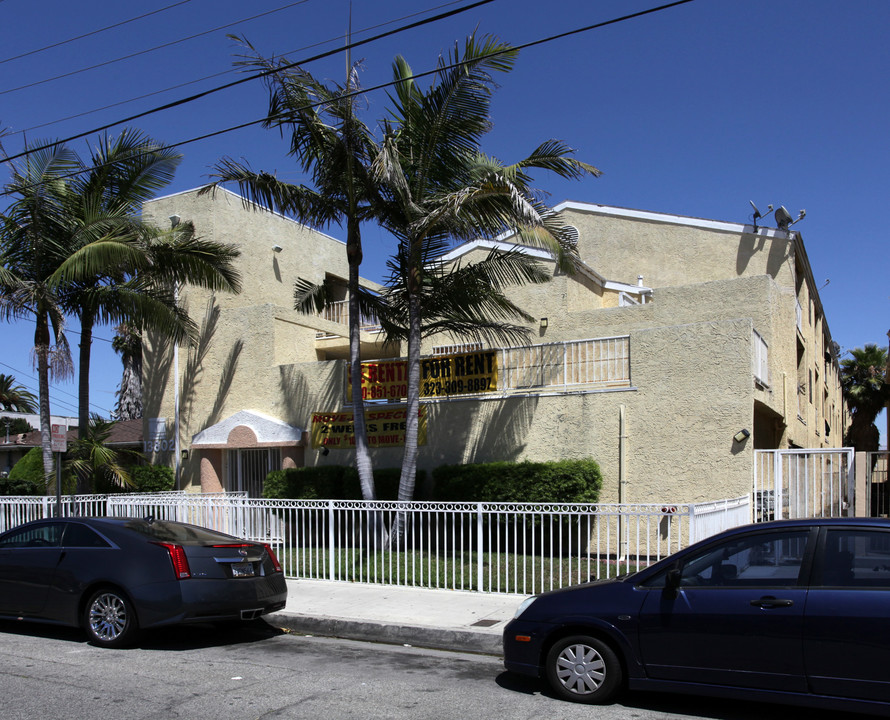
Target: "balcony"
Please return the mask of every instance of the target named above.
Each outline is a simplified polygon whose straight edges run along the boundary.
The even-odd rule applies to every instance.
[[[318,317],[328,326],[316,331],[316,351],[325,359],[347,359],[349,355],[349,318],[348,299],[327,304]],[[361,356],[366,359],[397,357],[400,351],[400,345],[396,343],[385,344],[379,322],[375,316],[362,316],[360,328]]]

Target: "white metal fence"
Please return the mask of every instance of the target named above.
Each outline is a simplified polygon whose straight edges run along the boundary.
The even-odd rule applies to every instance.
[[[888,482],[888,465],[890,465],[890,453],[885,452],[871,452],[866,454],[866,482],[867,506],[872,517],[890,517],[890,482]]]
[[[754,519],[759,522],[775,519],[788,519],[812,517],[841,517],[847,515],[854,492],[853,482],[854,450],[849,448],[819,450],[815,449],[755,450],[754,505]]]
[[[288,577],[490,592],[528,594],[634,571],[713,533],[750,521],[750,499],[740,498],[698,505],[680,504],[566,504],[456,503],[326,500],[256,500],[242,494],[165,494],[63,497],[61,515],[151,516],[196,524],[273,545]],[[55,515],[55,498],[12,498],[0,498],[0,532],[26,521]],[[388,533],[397,523],[405,530],[400,533]]]

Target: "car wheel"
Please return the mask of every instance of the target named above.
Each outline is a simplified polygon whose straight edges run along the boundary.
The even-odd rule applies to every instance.
[[[132,641],[138,632],[137,620],[131,603],[121,591],[110,588],[103,588],[96,592],[89,598],[84,611],[84,625],[92,643],[102,647],[121,647]]]
[[[621,685],[623,672],[620,661],[615,653],[606,643],[589,636],[570,636],[562,639],[555,643],[547,655],[545,673],[549,684],[556,694],[565,699],[576,702],[598,704],[607,702],[615,696]]]

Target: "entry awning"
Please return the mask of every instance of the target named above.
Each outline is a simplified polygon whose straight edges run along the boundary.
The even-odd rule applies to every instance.
[[[191,446],[195,449],[232,449],[298,446],[302,444],[304,430],[285,422],[254,411],[242,410],[226,419],[205,429],[193,436]]]

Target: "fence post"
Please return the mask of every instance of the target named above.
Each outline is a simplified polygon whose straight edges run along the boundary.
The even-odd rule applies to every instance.
[[[483,592],[483,575],[484,562],[483,564],[484,529],[482,503],[477,503],[477,557],[477,592]]]
[[[328,500],[328,576],[329,580],[335,580],[335,531],[334,527],[335,517],[333,500]]]

